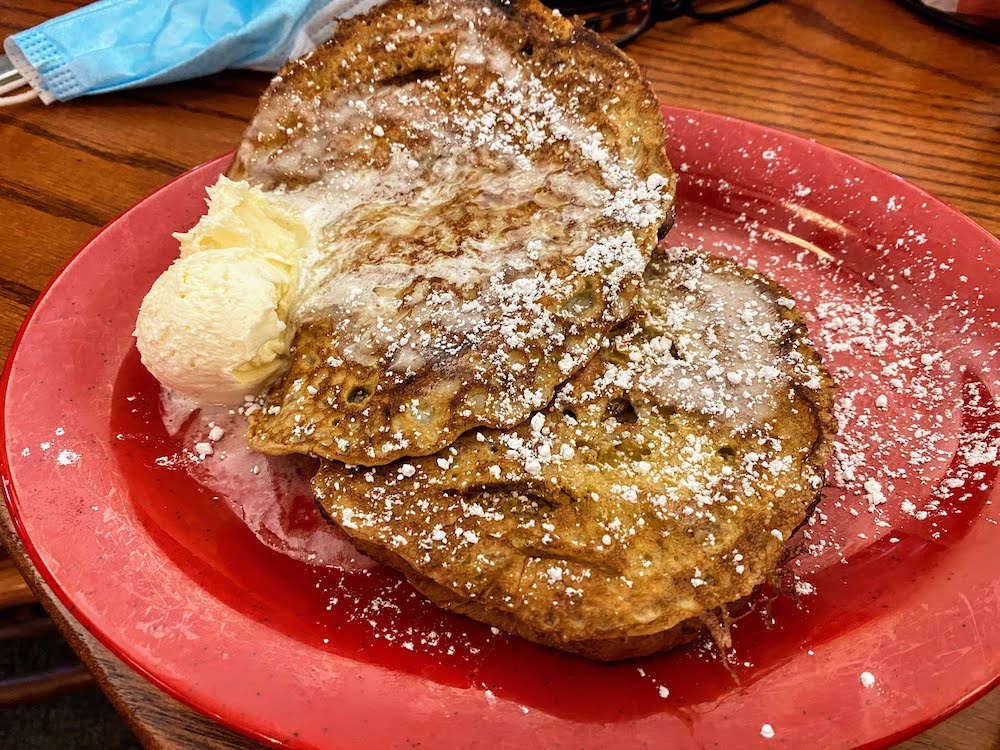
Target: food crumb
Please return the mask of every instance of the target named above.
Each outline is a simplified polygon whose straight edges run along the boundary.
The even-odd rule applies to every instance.
[[[664,686],[658,686],[658,690],[660,697],[666,699],[669,695],[669,689]]]
[[[816,589],[814,585],[808,582],[799,580],[795,582],[794,587],[797,594],[801,596],[811,595],[815,593]]]
[[[80,454],[68,449],[64,449],[57,455],[57,463],[62,466],[65,466],[75,464],[80,458]]]
[[[874,686],[876,680],[873,674],[867,671],[861,673],[860,678],[862,685],[866,688],[870,688]]]
[[[766,723],[761,726],[760,734],[763,738],[767,739],[771,739],[775,736],[775,732],[773,728],[770,724]]]

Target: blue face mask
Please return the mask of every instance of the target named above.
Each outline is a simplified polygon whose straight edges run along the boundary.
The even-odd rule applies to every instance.
[[[6,69],[0,67],[0,104],[11,104],[37,97],[46,103],[126,88],[171,82],[211,74],[227,68],[246,68],[275,72],[287,59],[300,56],[331,36],[339,19],[365,12],[383,0],[102,0],[7,38],[3,45],[9,59]],[[28,85],[32,90],[14,95],[9,93]]]

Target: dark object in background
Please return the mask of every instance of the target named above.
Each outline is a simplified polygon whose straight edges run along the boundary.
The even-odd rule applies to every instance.
[[[7,750],[50,750],[54,748],[70,750],[141,750],[141,745],[95,684],[66,695],[47,694],[46,699],[14,706],[0,707],[0,748]],[[76,662],[73,652],[52,627],[46,631],[22,634],[0,641],[0,679],[12,680],[63,668]],[[30,605],[40,611],[40,605]]]
[[[717,20],[742,13],[765,4],[772,0],[636,0],[623,2],[612,0],[570,0],[566,2],[555,2],[544,0],[551,7],[557,8],[566,15],[577,15],[585,19],[585,25],[620,46],[627,44],[658,22],[685,16],[701,20]]]
[[[55,631],[55,625],[39,604],[35,602],[33,594],[16,569],[13,562],[0,547],[0,649],[8,649],[12,642],[26,642]],[[0,658],[0,707],[50,698],[73,691],[91,683],[92,679],[86,669],[69,652],[69,656],[60,663],[30,673],[12,673],[8,670],[3,669],[4,661]]]
[[[1000,0],[897,0],[904,6],[930,20],[994,43],[1000,42]]]
[[[56,635],[56,626],[38,603],[19,603],[13,606],[4,606],[4,602],[10,599],[10,594],[0,591],[0,709],[10,706],[48,699],[73,692],[92,683],[94,679],[67,647],[63,658],[45,668],[24,673],[6,668],[7,661],[4,657],[6,650],[30,647],[35,641],[45,641],[49,634]],[[11,566],[5,569],[8,574],[15,571]]]
[[[55,748],[70,750],[141,750],[139,743],[96,686],[90,674],[74,655],[13,565],[0,546],[0,747],[4,750],[48,750]]]

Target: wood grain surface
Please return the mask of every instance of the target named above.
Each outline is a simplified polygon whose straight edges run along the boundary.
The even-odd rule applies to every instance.
[[[939,196],[996,235],[1000,229],[1000,55],[998,47],[931,25],[890,0],[781,0],[727,21],[705,22],[680,19],[659,25],[627,49],[645,68],[662,102],[733,115],[802,135],[876,163]],[[269,77],[251,72],[228,72],[201,80],[46,106],[36,102],[0,110],[0,210],[6,237],[0,256],[0,358],[5,358],[30,304],[76,249],[114,216],[176,175],[234,147]],[[146,747],[157,750],[222,749],[258,747],[171,700],[117,660],[74,621],[33,572],[3,507],[0,511],[0,533],[23,575]],[[1000,750],[1000,690],[996,690],[948,720],[897,747],[909,750]],[[0,5],[0,36],[15,33],[75,7],[73,0],[5,0]]]

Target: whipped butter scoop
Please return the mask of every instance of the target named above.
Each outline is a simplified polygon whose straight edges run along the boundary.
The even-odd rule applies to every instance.
[[[294,334],[293,314],[299,295],[300,265],[304,249],[313,240],[302,215],[279,195],[222,177],[216,185],[208,188],[208,211],[191,231],[174,235],[180,242],[180,257],[157,279],[141,304],[134,333],[143,364],[161,383],[203,403],[233,403],[257,393],[287,369],[289,346]]]

